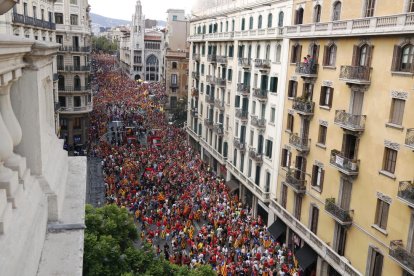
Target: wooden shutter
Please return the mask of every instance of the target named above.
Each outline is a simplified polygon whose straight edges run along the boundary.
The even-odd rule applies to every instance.
[[[291,48],[291,55],[290,62],[293,63],[294,63],[297,58],[296,57],[297,52],[296,51],[296,46],[293,45]]]
[[[400,65],[401,61],[402,49],[399,45],[395,45],[394,47],[392,63],[391,67],[391,71],[400,71]]]
[[[329,107],[332,107],[332,103],[333,99],[334,88],[330,87],[326,89],[329,89],[330,93],[329,94]]]
[[[314,165],[313,164],[312,171],[312,178],[311,180],[312,186],[316,186],[317,184],[317,178],[318,166]]]
[[[366,66],[370,67],[372,62],[373,53],[374,47],[375,46],[372,45],[368,46],[367,51],[367,59]]]
[[[320,184],[320,188],[322,191],[324,179],[325,170],[323,169],[321,171]]]
[[[359,64],[360,48],[356,45],[354,45],[353,48],[352,65],[354,66],[358,66]]]
[[[315,48],[316,46],[316,50],[313,52],[315,52],[312,58],[313,58],[314,64],[318,64],[319,54],[320,49],[320,45],[314,45]]]
[[[282,151],[281,165],[282,167],[286,167],[287,159],[287,151],[288,150],[284,149]]]
[[[296,49],[297,51],[296,57],[296,61],[294,62],[299,62],[301,61],[302,51],[302,45],[297,45]]]
[[[381,218],[380,222],[381,222],[379,226],[383,229],[386,229],[387,225],[388,216],[389,210],[389,204],[383,201],[382,202],[382,207]]]
[[[324,51],[322,64],[324,65],[328,65],[329,51],[329,46],[324,45],[326,46],[324,46]]]

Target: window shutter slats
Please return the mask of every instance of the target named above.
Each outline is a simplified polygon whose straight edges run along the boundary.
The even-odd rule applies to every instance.
[[[329,48],[330,47],[325,45],[324,47],[324,51],[323,62],[322,60],[323,65],[329,65],[328,62]]]
[[[399,71],[400,69],[400,65],[402,49],[399,45],[395,45],[394,47],[393,56],[392,62],[391,71]]]
[[[352,64],[353,66],[357,66],[359,62],[358,63],[359,59],[359,54],[360,48],[356,45],[354,45],[353,48]]]

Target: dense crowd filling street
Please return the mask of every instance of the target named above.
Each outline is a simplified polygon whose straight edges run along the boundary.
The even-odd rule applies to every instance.
[[[266,222],[251,216],[251,208],[240,201],[237,195],[231,195],[223,179],[217,177],[201,159],[200,154],[188,146],[185,130],[168,124],[162,106],[166,98],[164,85],[157,83],[147,83],[134,81],[122,74],[111,55],[96,55],[93,57],[94,77],[93,84],[97,91],[94,97],[94,110],[91,114],[89,136],[90,145],[89,154],[102,158],[103,172],[106,189],[106,200],[128,210],[135,218],[142,242],[150,243],[159,256],[163,256],[172,263],[194,267],[204,264],[210,264],[219,275],[298,275],[302,274],[292,253],[286,246],[275,241],[266,229]]]

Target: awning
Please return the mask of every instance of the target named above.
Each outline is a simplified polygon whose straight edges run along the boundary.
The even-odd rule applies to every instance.
[[[277,220],[273,222],[273,224],[268,227],[268,230],[269,232],[273,237],[275,239],[279,238],[280,236],[281,235],[286,231],[287,227],[285,223],[280,219],[277,219]]]
[[[299,263],[299,266],[304,270],[305,270],[317,260],[317,253],[307,244],[301,248],[296,252],[295,256],[297,259]]]
[[[229,180],[231,181],[228,181],[225,183],[228,188],[229,188],[230,192],[231,193],[232,193],[239,188],[239,183],[234,180]]]

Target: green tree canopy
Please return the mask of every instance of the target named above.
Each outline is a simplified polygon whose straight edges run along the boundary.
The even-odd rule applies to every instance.
[[[118,50],[118,43],[117,41],[113,42],[105,37],[103,36],[98,37],[94,36],[92,38],[92,42],[93,48],[97,51],[101,51],[110,53],[114,52]]]

